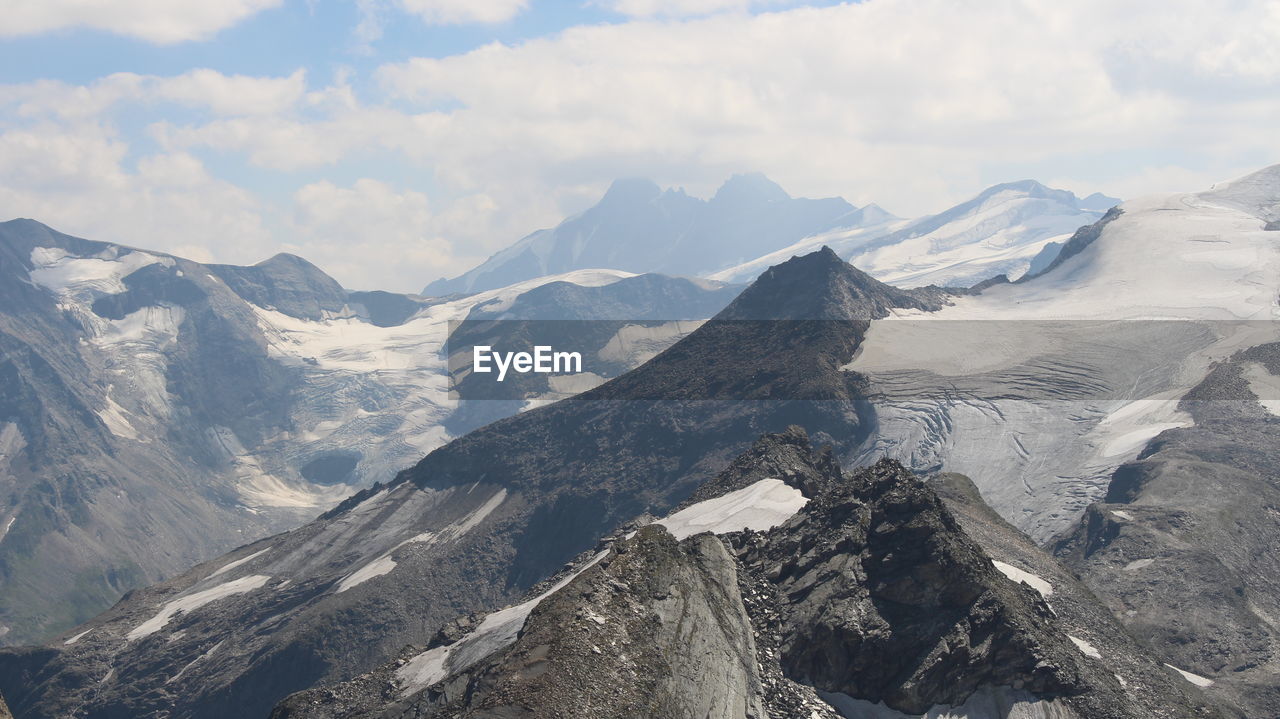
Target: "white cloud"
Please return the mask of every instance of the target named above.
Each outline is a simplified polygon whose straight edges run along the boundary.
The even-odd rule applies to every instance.
[[[210,112],[216,115],[275,115],[287,112],[305,99],[306,73],[301,69],[286,77],[256,77],[240,75],[227,75],[208,69],[196,69],[178,76],[162,77],[123,73],[113,73],[82,87],[58,81],[43,80],[25,84],[0,86],[0,107],[8,107],[15,116],[30,118],[52,116],[67,119],[100,117],[123,103],[151,104],[169,102]]]
[[[263,10],[279,5],[283,0],[113,0],[107,3],[100,0],[0,0],[0,15],[5,19],[0,25],[0,36],[20,36],[74,28],[89,28],[132,37],[159,44],[168,44],[205,39]]]
[[[458,257],[450,243],[439,231],[450,219],[433,217],[426,195],[410,190],[398,191],[387,183],[365,178],[346,188],[324,181],[303,186],[293,196],[293,231],[295,239],[289,249],[308,258],[348,287],[356,289],[393,289],[417,291],[428,279],[465,270],[476,257]]]
[[[657,16],[674,17],[706,15],[726,11],[744,11],[758,7],[774,7],[795,4],[796,0],[602,0],[599,4],[617,12],[635,17],[652,17]]]
[[[1036,0],[997,4],[946,0],[874,0],[861,4],[796,10],[759,16],[730,15],[683,22],[643,22],[580,28],[515,46],[493,45],[444,59],[418,59],[382,68],[378,79],[390,94],[426,108],[458,105],[415,142],[451,180],[473,187],[529,171],[548,187],[607,181],[606,175],[651,174],[702,189],[735,169],[761,169],[794,192],[875,200],[900,213],[929,213],[982,188],[985,167],[1047,164],[1055,157],[1116,155],[1115,164],[1097,171],[1114,174],[1127,157],[1206,151],[1199,161],[1221,165],[1219,143],[1232,156],[1251,153],[1262,161],[1280,154],[1280,140],[1261,119],[1268,111],[1280,117],[1280,95],[1254,90],[1240,100],[1204,102],[1195,87],[1163,79],[1209,75],[1219,85],[1236,81],[1276,88],[1280,70],[1258,59],[1257,28],[1275,14],[1276,2],[1224,5],[1197,0],[1173,3],[1056,2]]]
[[[84,125],[67,127],[43,126],[0,134],[0,217],[32,217],[69,234],[172,252],[185,256],[213,256],[245,262],[255,260],[262,247],[273,243],[261,220],[257,200],[241,189],[210,176],[198,159],[184,153],[151,155],[140,158],[131,169],[126,165],[127,146],[99,127]]]
[[[493,23],[504,22],[513,18],[528,6],[528,0],[399,0],[400,6],[406,11],[419,17],[426,23],[436,25],[447,25],[477,23]]]
[[[0,109],[8,109],[7,151],[15,153],[36,134],[59,131],[62,144],[35,148],[24,162],[60,167],[83,163],[83,172],[18,169],[34,176],[5,183],[36,198],[72,186],[155,181],[157,170],[130,169],[126,141],[109,133],[77,136],[74,127],[95,126],[115,108],[128,107],[149,129],[161,157],[184,158],[210,151],[249,163],[262,185],[286,172],[297,194],[260,213],[282,217],[297,250],[352,285],[413,289],[585,206],[616,176],[644,175],[706,195],[732,171],[762,170],[798,196],[842,195],[856,203],[874,201],[902,215],[935,212],[996,182],[1030,176],[1124,196],[1168,189],[1194,189],[1280,159],[1280,58],[1269,39],[1280,24],[1280,0],[1254,2],[1057,0],[869,0],[863,3],[762,14],[722,13],[696,19],[651,19],[573,29],[514,45],[492,44],[453,57],[415,59],[382,67],[372,79],[344,75],[318,88],[301,72],[274,78],[231,77],[198,70],[171,79],[120,73],[82,87],[48,82],[0,88]],[[339,238],[362,226],[378,226],[381,242],[345,251]],[[205,175],[233,216],[247,217],[246,198]],[[400,243],[416,254],[399,264],[388,258]],[[164,112],[173,102],[190,109],[178,119]],[[111,203],[89,204],[96,212],[121,214]],[[351,177],[397,177],[394,186]]]

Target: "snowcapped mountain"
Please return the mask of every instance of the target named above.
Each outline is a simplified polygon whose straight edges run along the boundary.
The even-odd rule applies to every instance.
[[[631,179],[615,181],[598,204],[553,228],[534,232],[458,278],[437,280],[424,288],[423,295],[434,296],[482,291],[541,276],[594,267],[685,276],[700,275],[760,255],[804,237],[832,228],[879,224],[892,218],[875,206],[857,209],[840,198],[814,199],[791,198],[782,188],[758,173],[732,176],[709,201],[691,197],[680,190],[664,190],[649,180]]]
[[[883,216],[877,220],[817,234],[753,260],[707,276],[724,281],[746,281],[789,256],[828,246],[849,262],[882,281],[902,287],[938,286],[967,287],[1001,274],[1015,278],[1048,265],[1063,242],[1079,227],[1096,222],[1117,200],[1096,193],[1082,200],[1070,192],[1052,189],[1031,180],[995,185],[971,199],[944,212],[917,220],[905,221]]]
[[[442,350],[451,320],[462,320],[476,307],[486,312],[535,306],[544,318],[582,311],[578,304],[625,319],[643,312],[675,319],[706,319],[728,303],[739,289],[716,283],[586,269],[444,302],[382,292],[350,292],[298,256],[280,255],[251,267],[204,265],[169,255],[69,237],[30,220],[0,223],[0,347],[0,489],[0,643],[32,641],[92,617],[129,589],[165,578],[251,539],[292,528],[374,481],[387,480],[460,431],[447,426],[459,404],[449,398]],[[516,411],[517,405],[488,408],[487,422]],[[639,362],[624,358],[617,372]]]
[[[855,382],[837,369],[849,359],[870,317],[884,317],[894,307],[939,308],[935,293],[894,290],[847,265],[826,251],[783,264],[743,293],[718,315],[646,364],[571,401],[559,402],[486,425],[437,449],[387,485],[374,485],[304,527],[247,546],[162,584],[135,592],[89,625],[69,632],[40,653],[0,652],[0,693],[32,717],[123,712],[138,716],[161,710],[200,716],[264,715],[289,693],[360,673],[391,659],[407,644],[425,644],[442,625],[461,614],[495,608],[516,598],[615,529],[651,508],[665,514],[758,436],[800,421],[816,436],[849,452],[867,432]],[[705,398],[725,388],[756,401],[709,401]],[[93,677],[81,692],[65,690],[72,676]],[[48,679],[16,686],[8,678],[37,674]],[[786,317],[821,318],[818,322],[776,322]],[[756,351],[730,354],[728,347],[753,347]]]
[[[1039,272],[966,290],[901,289],[879,281],[824,249],[770,267],[713,318],[637,368],[577,396],[493,422],[439,447],[387,484],[375,484],[300,528],[246,545],[168,581],[132,593],[110,610],[44,646],[0,650],[0,691],[20,716],[252,715],[373,717],[521,715],[893,717],[958,715],[1047,719],[1274,716],[1279,589],[1271,550],[1280,531],[1276,476],[1280,356],[1278,332],[1280,177],[1279,165],[1209,192],[1134,200],[1102,214],[1100,197],[1075,203],[1098,219],[1066,235]],[[410,351],[323,309],[314,321],[283,313],[297,297],[284,291],[247,308],[262,333],[261,354],[320,382],[407,369]],[[536,315],[562,291],[581,302],[594,288],[547,288],[467,297],[467,316]],[[98,309],[166,327],[154,305],[118,297]],[[440,301],[385,332],[440,319]],[[58,281],[104,282],[101,273],[59,270]],[[0,447],[28,442],[5,428]],[[601,292],[638,278],[612,279]]]
[[[893,320],[874,323],[859,357],[849,368],[867,375],[884,393],[878,408],[882,431],[865,449],[867,458],[889,454],[916,468],[940,468],[971,475],[992,506],[1041,542],[1070,525],[1089,503],[1102,497],[1116,467],[1136,457],[1150,439],[1165,429],[1190,424],[1190,417],[1177,409],[1177,400],[1206,376],[1213,362],[1238,349],[1269,340],[1276,309],[1280,254],[1272,234],[1263,229],[1267,205],[1229,188],[1212,192],[1133,200],[1069,241],[1063,258],[1050,271],[1023,282],[996,284],[976,294],[959,297],[938,313],[901,313]],[[1255,188],[1260,177],[1252,177],[1235,185]],[[1275,167],[1258,174],[1274,178]]]

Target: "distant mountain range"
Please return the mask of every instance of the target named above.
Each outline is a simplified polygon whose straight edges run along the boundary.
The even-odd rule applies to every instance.
[[[648,180],[617,180],[597,205],[549,230],[536,231],[457,278],[433,282],[423,290],[426,295],[473,292],[554,273],[603,267],[632,271],[706,277],[727,282],[748,282],[768,267],[825,245],[881,281],[908,287],[929,285],[967,287],[999,274],[1015,277],[1047,266],[1067,237],[1079,227],[1095,222],[1120,200],[1096,193],[1084,199],[1030,180],[997,185],[946,211],[916,220],[901,220],[872,203],[859,209],[838,198],[819,200],[795,199],[761,174],[734,176],[707,202],[674,190],[663,190]]]
[[[565,220],[553,229],[536,231],[457,278],[436,280],[423,290],[423,295],[436,296],[493,289],[532,278],[580,269],[605,267],[639,273],[648,272],[687,276],[701,275],[766,254],[808,236],[833,228],[880,224],[895,218],[873,205],[857,209],[840,198],[814,199],[791,198],[783,189],[759,173],[732,176],[709,201],[692,197],[679,190],[663,190],[652,181],[639,179],[616,180],[596,206]]]

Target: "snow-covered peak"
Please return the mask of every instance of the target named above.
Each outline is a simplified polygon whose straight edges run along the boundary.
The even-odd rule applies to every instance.
[[[1223,183],[1206,192],[1198,194],[1202,201],[1216,203],[1245,212],[1267,222],[1273,222],[1280,219],[1280,164],[1276,164],[1227,183]]]
[[[809,252],[824,244],[832,247],[842,257],[879,280],[902,287],[938,286],[970,286],[1001,273],[1015,277],[1025,274],[1042,252],[1064,242],[1079,227],[1094,223],[1117,200],[1097,195],[1085,204],[1071,192],[1050,188],[1031,179],[992,186],[966,201],[937,214],[910,221],[900,221],[873,204],[859,211],[860,220],[841,228],[807,237],[788,247],[709,276],[720,281],[746,281],[788,257]]]

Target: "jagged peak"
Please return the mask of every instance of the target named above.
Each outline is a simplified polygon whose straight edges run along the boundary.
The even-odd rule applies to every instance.
[[[717,203],[732,203],[736,204],[750,202],[755,203],[785,200],[790,199],[790,195],[779,185],[771,180],[763,174],[758,172],[734,174],[718,189],[710,202]]]
[[[648,203],[663,193],[662,188],[651,179],[638,177],[620,178],[613,181],[597,206],[620,204]]]
[[[904,290],[883,283],[841,259],[829,246],[825,245],[812,253],[796,256],[767,270],[732,303],[718,315],[717,319],[743,319],[832,320],[871,319],[886,316],[889,308],[912,308],[930,311],[940,309],[945,303],[945,294],[935,288]]]

